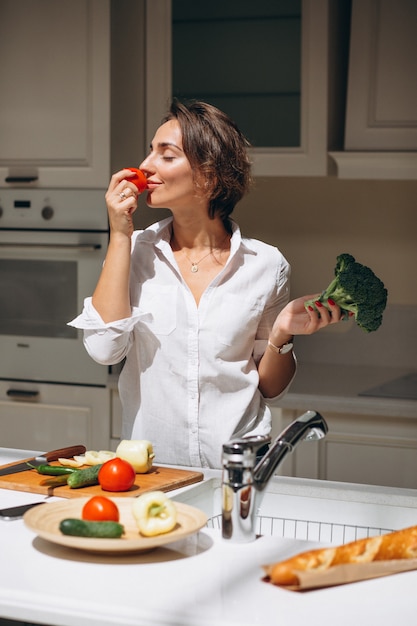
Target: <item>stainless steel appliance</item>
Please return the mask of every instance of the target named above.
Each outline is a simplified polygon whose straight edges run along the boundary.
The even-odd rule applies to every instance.
[[[107,447],[109,426],[101,423],[103,436],[95,432],[100,424],[94,412],[106,410],[108,402],[102,402],[108,377],[108,368],[97,364],[88,356],[83,345],[81,332],[67,325],[82,309],[84,298],[93,292],[104,259],[108,237],[108,226],[103,189],[79,190],[15,188],[0,190],[0,428],[2,444],[21,447],[21,436],[25,436],[25,445],[31,444],[32,449],[44,449],[61,446],[69,442],[60,437],[75,435],[77,430],[86,437],[90,445],[95,441]],[[34,433],[37,425],[41,432],[37,439],[21,431],[27,427]],[[19,424],[20,439],[15,441],[12,425]],[[67,407],[85,408],[85,415],[73,410],[69,416]],[[43,432],[48,429],[55,432],[53,441]],[[51,403],[60,410],[51,412]],[[27,411],[28,419],[21,419]]]

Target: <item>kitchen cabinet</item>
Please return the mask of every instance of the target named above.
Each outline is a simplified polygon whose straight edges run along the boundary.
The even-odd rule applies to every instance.
[[[259,0],[255,3],[250,2],[226,3],[221,0],[213,0],[209,3],[197,3],[193,0],[172,1],[172,89],[174,97],[207,101],[228,113],[249,139],[253,147],[300,147],[301,54],[301,0],[283,0],[274,3],[269,0]],[[217,45],[208,47],[199,43],[214,40]]]
[[[252,150],[254,175],[259,176],[326,175],[328,171],[328,148],[336,143],[342,117],[336,104],[343,89],[343,71],[338,64],[343,65],[343,52],[339,54],[343,38],[339,33],[345,26],[346,2],[330,2],[326,0],[301,0],[301,94],[300,117],[300,145],[292,148],[280,147],[258,147]],[[148,145],[165,111],[166,103],[170,101],[172,92],[172,9],[171,0],[146,0],[146,27],[148,35],[146,42],[146,56],[150,64],[149,69],[146,73],[146,124]],[[267,63],[274,67],[274,61],[268,58]],[[216,71],[221,75],[222,67],[216,66]],[[275,123],[271,116],[270,124]],[[245,44],[250,47],[250,40]],[[193,73],[190,81],[194,81]]]
[[[338,176],[346,178],[372,178],[417,179],[417,42],[416,36],[417,20],[417,5],[414,0],[352,0],[352,12],[344,152],[331,153],[338,166]]]
[[[417,83],[415,79],[417,71],[417,3],[413,0],[353,0],[352,8],[351,40],[347,104],[345,150],[417,151]]]
[[[316,442],[302,442],[292,454],[288,455],[278,471],[282,475],[346,482],[417,489],[417,420],[386,415],[354,414],[330,410],[323,413],[329,427],[329,433],[323,440]],[[276,435],[305,410],[303,409],[274,409],[274,429]]]
[[[2,445],[6,447],[24,448],[43,451],[61,448],[66,445],[83,444],[89,449],[109,449],[110,437],[110,393],[107,388],[74,386],[70,385],[54,385],[37,383],[0,381],[0,428]]]
[[[73,0],[69,2],[57,2],[53,0],[22,0],[18,3],[8,0],[0,0],[0,84],[2,96],[0,103],[0,187],[25,186],[80,188],[106,188],[109,177],[110,145],[110,0]]]
[[[341,178],[415,180],[417,176],[416,123],[415,13],[417,9],[413,0],[353,0],[352,29],[350,33],[350,3],[343,0],[301,0],[301,76],[300,145],[296,147],[257,147],[252,150],[254,176],[319,176],[336,175]],[[172,89],[172,0],[146,0],[146,29],[149,36],[146,41],[146,55],[148,67],[146,74],[146,135],[149,143],[171,97]],[[221,74],[223,65],[216,64],[216,71]]]

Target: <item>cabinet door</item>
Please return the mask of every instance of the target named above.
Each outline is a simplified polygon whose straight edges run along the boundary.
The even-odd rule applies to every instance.
[[[0,186],[5,187],[15,184],[28,184],[45,187],[106,187],[109,176],[110,47],[109,0],[72,0],[66,3],[53,0],[0,0],[0,85],[2,95],[0,101]]]
[[[87,407],[81,407],[49,406],[41,403],[35,404],[21,402],[0,402],[0,419],[2,435],[2,445],[6,447],[39,450],[45,451],[60,448],[66,445],[81,444],[91,447],[90,432],[91,409]]]
[[[417,3],[413,0],[353,0],[348,88],[345,150],[391,150],[404,151],[417,150],[417,39],[416,35],[417,23]]]
[[[417,489],[417,426],[415,420],[393,417],[336,413],[325,410],[322,413],[328,423],[329,431],[326,437],[319,441],[301,442],[292,453],[288,455],[276,473],[282,475],[304,478]],[[273,425],[272,436],[276,437],[289,423],[303,413],[302,409],[275,409],[273,411]]]
[[[298,0],[294,2],[281,3],[284,8],[294,6],[297,12],[301,3],[301,50],[297,49],[295,65],[301,63],[301,103],[297,104],[298,130],[298,144],[291,147],[265,146],[253,149],[253,171],[256,176],[327,175],[327,152],[329,140],[329,78],[331,50],[329,44],[330,20],[336,14],[334,1],[329,8],[329,0]],[[172,10],[171,0],[146,0],[147,38],[147,57],[149,64],[146,75],[146,125],[149,144],[172,95]],[[214,66],[224,85],[223,93],[216,96],[219,104],[230,102],[230,73],[238,71],[229,65],[223,55],[227,53],[227,45],[219,55],[220,61]],[[258,67],[266,65],[276,72],[278,64],[273,58],[261,60],[259,46],[255,46],[250,35],[250,21],[241,32],[245,32],[245,38],[241,44],[247,54],[256,59]],[[209,83],[198,64],[194,72],[189,72],[189,86],[181,85],[182,90],[194,98],[200,85]],[[253,17],[259,7],[245,9],[246,3],[240,3],[238,12],[234,11],[234,3],[216,3],[217,12],[230,14],[247,12],[255,24]],[[219,44],[215,37],[210,35],[198,42],[199,52],[216,48]],[[242,84],[247,81],[248,91],[256,90],[254,86],[255,76],[243,66],[239,68],[242,75]],[[274,116],[280,113],[274,108],[267,113],[260,107],[256,107],[254,115],[265,116],[274,125]],[[189,46],[184,52],[186,66],[192,66],[193,47]],[[212,3],[207,9],[215,13],[216,7]],[[284,68],[293,64],[290,60],[285,59]],[[200,8],[196,3],[189,3],[193,10]],[[195,24],[190,22],[191,37]],[[224,22],[223,30],[229,27]],[[215,89],[211,85],[211,96]],[[181,32],[185,38],[185,28]],[[187,67],[182,74],[187,75]],[[204,32],[210,32],[209,26]],[[261,6],[258,15],[262,14]],[[293,85],[292,79],[288,84]]]
[[[334,437],[330,436],[323,446],[325,453],[322,458],[323,464],[323,472],[327,480],[417,489],[417,439],[408,440],[392,438],[367,437],[363,439],[357,438],[347,435],[340,435]]]
[[[0,423],[1,445],[5,447],[44,451],[60,448],[68,445],[83,444],[89,449],[108,449],[110,442],[110,397],[107,388],[84,387],[68,385],[52,385],[48,384],[0,381]]]
[[[295,148],[300,145],[301,49],[301,0],[290,0],[272,3],[268,0],[258,0],[256,4],[252,2],[226,3],[222,0],[213,0],[209,3],[197,3],[193,0],[172,3],[173,45],[173,62],[172,83],[174,96],[207,101],[228,113],[236,122],[254,146]],[[199,43],[215,41],[216,45],[208,47]]]

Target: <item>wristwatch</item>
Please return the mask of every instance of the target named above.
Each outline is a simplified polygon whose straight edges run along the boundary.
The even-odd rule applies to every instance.
[[[268,345],[272,350],[278,354],[285,354],[289,352],[293,349],[293,342],[289,341],[280,346],[279,347],[275,345],[270,341],[268,341]]]

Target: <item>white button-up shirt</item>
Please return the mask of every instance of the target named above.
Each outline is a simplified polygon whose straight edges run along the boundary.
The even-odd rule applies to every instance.
[[[224,267],[203,293],[198,306],[189,288],[182,278],[170,245],[172,217],[141,231],[135,231],[132,237],[132,251],[130,285],[132,317],[105,324],[94,308],[90,298],[85,299],[83,313],[69,324],[84,329],[84,345],[92,358],[103,364],[115,364],[127,358],[119,378],[119,389],[123,410],[122,438],[151,440],[155,448],[155,463],[221,468],[222,444],[234,437],[270,433],[271,413],[268,405],[277,399],[264,400],[259,390],[257,364],[266,348],[268,338],[277,314],[289,300],[289,264],[277,248],[256,240],[242,238],[238,227],[233,221],[230,255]]]

